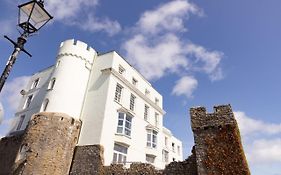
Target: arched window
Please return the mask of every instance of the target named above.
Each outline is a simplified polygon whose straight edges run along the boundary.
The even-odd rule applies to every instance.
[[[49,81],[48,90],[52,90],[54,87],[56,80],[55,78],[52,78],[50,82]]]
[[[46,111],[47,108],[49,103],[49,99],[45,99],[42,105],[41,110],[42,111]]]

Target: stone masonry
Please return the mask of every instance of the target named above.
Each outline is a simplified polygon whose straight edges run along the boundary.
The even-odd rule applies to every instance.
[[[33,115],[23,135],[14,136],[9,139],[9,144],[12,144],[14,139],[15,141],[18,136],[18,142],[20,143],[15,143],[13,151],[16,152],[16,156],[12,157],[14,160],[10,161],[12,165],[10,165],[8,169],[1,169],[1,174],[10,175],[8,174],[19,175],[35,175],[44,174],[61,175],[68,174],[71,165],[74,149],[76,145],[78,138],[81,125],[81,121],[77,121],[65,114],[61,113],[51,113],[44,112]],[[5,161],[10,159],[9,154],[7,154],[0,158],[0,165],[6,162]],[[5,143],[2,138],[0,142],[0,148]],[[5,148],[8,150],[9,148]]]
[[[204,107],[190,108],[191,126],[194,133],[195,147],[196,161],[197,165],[198,175],[215,175],[219,174],[236,175],[246,175],[250,174],[250,173],[244,153],[241,141],[239,130],[230,105],[223,105],[214,107],[214,113],[207,113]]]
[[[163,170],[156,170],[151,164],[139,163],[132,163],[129,169],[124,168],[122,164],[113,164],[109,166],[103,166],[103,146],[99,145],[94,145],[76,146],[81,126],[81,122],[75,120],[66,114],[58,113],[39,113],[34,115],[28,125],[27,129],[22,133],[12,136],[0,139],[0,175],[35,175],[40,174],[65,175],[69,174],[74,175],[137,175],[141,174],[146,175],[241,175],[249,175],[250,173],[241,142],[239,130],[230,105],[214,106],[214,113],[207,113],[204,107],[190,108],[191,125],[194,135],[195,144],[192,150],[192,154],[185,160],[181,162],[172,162]]]

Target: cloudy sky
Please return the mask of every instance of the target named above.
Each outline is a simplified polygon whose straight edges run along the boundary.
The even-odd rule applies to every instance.
[[[175,136],[181,139],[184,145],[184,152],[187,157],[193,144],[193,137],[190,127],[189,108],[193,106],[205,106],[211,113],[213,105],[224,104],[231,104],[240,127],[245,151],[253,175],[280,175],[281,153],[281,84],[278,79],[278,75],[281,75],[281,9],[281,2],[277,0],[251,0],[245,1],[241,0],[229,1],[221,0],[213,1],[199,0],[195,1],[179,0],[170,1],[164,0],[148,0],[138,1],[124,0],[120,1],[100,0],[45,0],[46,7],[55,18],[36,35],[29,38],[26,48],[33,56],[30,60],[26,55],[21,54],[0,96],[5,113],[0,129],[0,136],[4,136],[13,122],[12,118],[20,97],[19,91],[24,88],[29,76],[42,69],[54,64],[57,50],[61,41],[72,38],[78,39],[87,43],[100,52],[116,50],[142,73],[164,97],[164,106],[166,113],[164,124],[171,129]],[[14,39],[19,35],[16,29],[17,5],[26,1],[18,0],[1,0],[0,5],[0,36],[7,35]],[[1,59],[0,66],[2,71],[12,48],[11,44],[2,38],[0,42]]]

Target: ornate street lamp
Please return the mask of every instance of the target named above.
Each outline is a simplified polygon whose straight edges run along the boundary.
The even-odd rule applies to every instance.
[[[36,1],[38,0],[33,0],[26,3],[22,4],[18,6],[19,10],[18,22],[18,26],[23,30],[20,37],[18,37],[17,42],[13,41],[13,40],[6,36],[4,36],[5,38],[11,42],[14,46],[14,50],[10,57],[9,58],[5,68],[1,76],[0,83],[0,93],[8,77],[13,65],[15,62],[20,51],[22,51],[31,57],[31,54],[27,52],[24,48],[24,44],[25,44],[28,37],[32,34],[36,32],[44,26],[47,22],[53,18],[44,8],[44,1],[42,0]]]

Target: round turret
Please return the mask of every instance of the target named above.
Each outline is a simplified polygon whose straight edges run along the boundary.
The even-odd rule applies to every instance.
[[[57,62],[51,75],[45,99],[43,102],[42,108],[46,107],[44,110],[48,112],[62,112],[67,114],[77,119],[79,118],[85,95],[89,78],[90,76],[92,66],[97,53],[95,50],[83,42],[72,39],[71,40],[67,40],[61,43],[57,57]]]

